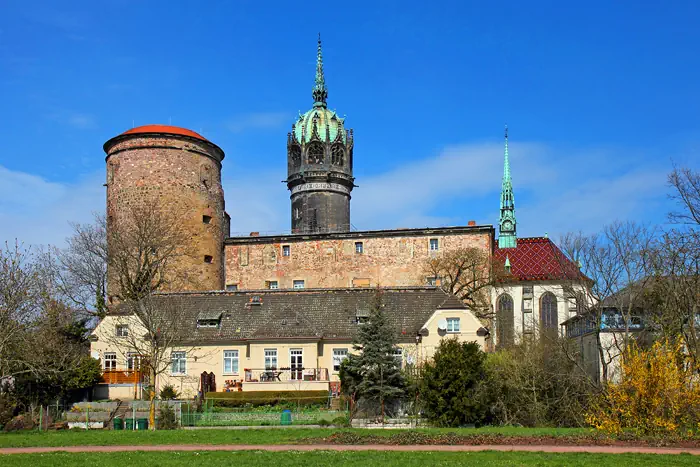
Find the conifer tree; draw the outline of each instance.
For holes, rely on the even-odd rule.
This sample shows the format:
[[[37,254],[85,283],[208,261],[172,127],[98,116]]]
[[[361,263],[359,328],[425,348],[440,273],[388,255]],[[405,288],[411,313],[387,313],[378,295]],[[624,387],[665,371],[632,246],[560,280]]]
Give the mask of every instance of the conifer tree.
[[[400,363],[393,354],[396,349],[396,338],[395,333],[383,310],[382,293],[378,290],[374,298],[372,307],[367,322],[360,324],[357,336],[353,343],[354,352],[343,363],[340,374],[343,393],[350,395],[353,402],[374,404],[379,407],[382,419],[384,419],[386,405],[401,399],[404,395],[406,383],[400,367]]]

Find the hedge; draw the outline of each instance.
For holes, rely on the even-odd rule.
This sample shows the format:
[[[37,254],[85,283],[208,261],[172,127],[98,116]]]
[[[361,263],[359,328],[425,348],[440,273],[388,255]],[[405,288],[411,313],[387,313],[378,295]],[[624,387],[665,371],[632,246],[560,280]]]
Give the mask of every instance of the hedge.
[[[256,406],[263,405],[279,405],[284,404],[305,406],[309,405],[326,404],[329,396],[329,392],[324,390],[319,391],[252,391],[246,392],[242,391],[230,392],[210,392],[206,393],[205,398],[215,407],[236,407],[248,405]]]

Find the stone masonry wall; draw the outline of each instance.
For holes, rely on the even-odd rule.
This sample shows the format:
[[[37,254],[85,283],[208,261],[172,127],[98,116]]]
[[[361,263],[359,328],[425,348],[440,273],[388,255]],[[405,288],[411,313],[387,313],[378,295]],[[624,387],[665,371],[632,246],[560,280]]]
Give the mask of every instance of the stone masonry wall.
[[[174,266],[175,273],[169,290],[219,290],[223,288],[224,273],[223,246],[225,222],[223,190],[221,184],[221,162],[224,153],[216,146],[197,139],[167,135],[150,135],[136,134],[119,136],[107,144],[107,204],[108,228],[113,228],[129,207],[149,203],[154,197],[159,205],[176,214],[189,238]],[[113,280],[109,280],[108,297],[115,294]],[[211,262],[205,261],[205,256],[211,257]]]
[[[315,236],[262,237],[238,238],[230,239],[225,247],[226,275],[226,286],[236,285],[239,290],[261,289],[268,288],[270,281],[277,281],[279,288],[292,288],[295,280],[304,280],[304,288],[324,288],[426,285],[426,278],[422,271],[428,259],[438,253],[430,251],[430,239],[438,239],[439,251],[467,247],[480,247],[491,254],[494,230],[489,227],[475,227],[469,231],[466,227],[459,233],[450,233],[449,229],[417,230],[414,234],[406,235],[404,231],[385,231],[379,235],[373,232],[353,232],[346,235]],[[356,252],[356,242],[362,242],[362,253]],[[289,257],[283,254],[285,245],[289,247]]]

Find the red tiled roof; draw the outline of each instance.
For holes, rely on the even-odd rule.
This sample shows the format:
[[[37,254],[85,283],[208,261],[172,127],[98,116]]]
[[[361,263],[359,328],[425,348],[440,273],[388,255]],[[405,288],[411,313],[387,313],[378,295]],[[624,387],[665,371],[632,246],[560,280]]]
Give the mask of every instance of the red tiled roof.
[[[122,133],[122,135],[152,133],[156,133],[171,134],[192,137],[204,141],[209,141],[205,138],[192,130],[174,126],[153,124],[155,125],[147,125],[133,128]]]
[[[564,254],[549,238],[541,237],[517,238],[517,248],[500,249],[496,246],[494,253],[495,260],[503,265],[508,257],[511,267],[511,274],[503,278],[504,281],[518,280],[517,281],[584,279],[585,277],[580,271],[577,265],[567,258]]]

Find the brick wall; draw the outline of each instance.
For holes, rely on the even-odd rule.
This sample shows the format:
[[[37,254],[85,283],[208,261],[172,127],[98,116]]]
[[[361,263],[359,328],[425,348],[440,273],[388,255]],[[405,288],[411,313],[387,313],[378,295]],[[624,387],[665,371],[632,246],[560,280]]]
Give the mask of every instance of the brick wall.
[[[192,138],[164,135],[136,135],[120,135],[104,145],[107,152],[107,206],[108,226],[114,227],[124,215],[129,206],[141,205],[155,198],[159,206],[163,206],[172,212],[177,212],[180,224],[189,238],[174,266],[173,280],[167,290],[215,290],[223,288],[224,271],[223,256],[223,242],[226,225],[223,190],[221,184],[221,160],[225,155],[216,145]],[[115,295],[114,282],[110,280],[108,295]],[[211,263],[205,262],[205,256],[212,256]],[[204,217],[208,215],[207,224]]]
[[[430,239],[438,239],[439,251],[467,247],[476,247],[491,252],[494,233],[492,226],[359,232],[343,234],[325,234],[271,237],[239,237],[228,239],[225,247],[226,285],[237,285],[239,290],[268,288],[270,281],[277,281],[278,288],[292,288],[295,280],[303,280],[305,288],[369,286],[395,286],[426,285],[426,278],[422,271],[428,259],[436,253],[430,251]],[[356,251],[358,241],[362,243],[362,254]],[[289,256],[284,256],[284,246],[289,246]]]

